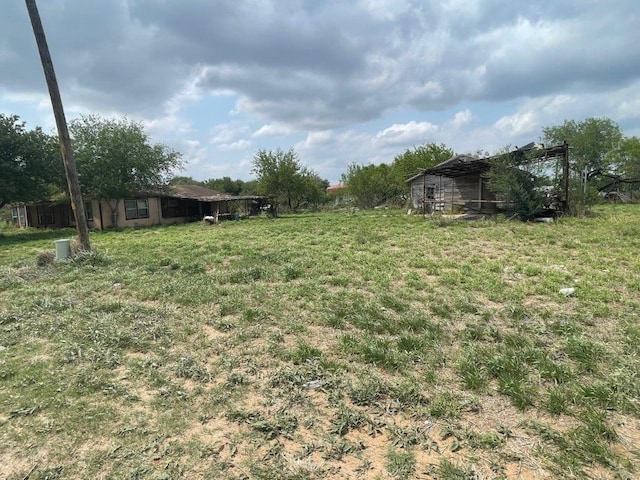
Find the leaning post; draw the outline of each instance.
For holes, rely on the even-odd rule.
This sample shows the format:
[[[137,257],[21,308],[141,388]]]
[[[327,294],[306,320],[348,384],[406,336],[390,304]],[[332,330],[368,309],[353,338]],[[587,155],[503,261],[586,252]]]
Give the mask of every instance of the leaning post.
[[[81,250],[90,252],[89,231],[77,171],[68,129],[58,85],[45,35],[35,0],[25,0],[39,52],[53,108],[67,181]]]

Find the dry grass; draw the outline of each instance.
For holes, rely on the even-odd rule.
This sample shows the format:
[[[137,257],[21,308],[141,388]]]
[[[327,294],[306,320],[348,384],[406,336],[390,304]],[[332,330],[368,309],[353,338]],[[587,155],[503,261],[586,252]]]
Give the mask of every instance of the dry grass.
[[[55,239],[49,232],[4,232],[0,239],[0,467],[0,478],[444,478],[633,478],[640,468],[639,429],[640,259],[639,209],[631,207],[602,210],[598,217],[547,224],[429,221],[396,213],[321,214],[229,223],[214,227],[196,225],[92,234],[97,253],[74,261],[36,266],[36,256]],[[568,298],[558,292],[569,285],[577,292]]]

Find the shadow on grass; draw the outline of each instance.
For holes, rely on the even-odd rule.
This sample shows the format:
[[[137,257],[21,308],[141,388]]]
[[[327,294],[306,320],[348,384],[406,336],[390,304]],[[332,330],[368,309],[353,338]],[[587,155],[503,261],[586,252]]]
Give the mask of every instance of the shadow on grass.
[[[63,229],[41,229],[31,229],[16,231],[8,231],[0,232],[0,247],[16,245],[26,242],[50,240],[54,241],[55,240],[65,238],[74,238],[77,232],[73,229],[65,228]]]

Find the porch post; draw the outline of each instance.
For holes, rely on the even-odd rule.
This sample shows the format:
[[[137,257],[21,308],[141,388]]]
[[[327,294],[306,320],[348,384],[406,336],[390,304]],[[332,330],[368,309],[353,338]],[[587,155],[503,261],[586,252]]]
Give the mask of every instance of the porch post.
[[[426,174],[423,174],[422,178],[423,184],[423,215],[426,215],[427,211],[427,203],[426,190],[427,192],[426,183]],[[411,188],[411,191],[413,195],[413,188]]]
[[[563,147],[563,188],[562,209],[564,214],[568,216],[570,207],[569,204],[569,179],[570,173],[569,164],[568,143],[564,140]]]

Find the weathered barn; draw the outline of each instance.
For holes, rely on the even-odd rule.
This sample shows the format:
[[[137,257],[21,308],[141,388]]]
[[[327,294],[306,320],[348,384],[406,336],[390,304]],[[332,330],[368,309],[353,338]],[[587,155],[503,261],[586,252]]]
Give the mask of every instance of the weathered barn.
[[[495,213],[499,207],[505,206],[488,187],[486,175],[490,168],[492,159],[503,158],[506,154],[510,158],[514,168],[520,168],[533,174],[541,174],[551,180],[548,187],[549,207],[565,212],[569,212],[569,199],[568,195],[569,175],[568,144],[547,147],[533,142],[513,151],[486,158],[480,158],[467,155],[458,155],[434,167],[426,169],[406,180],[410,185],[410,190],[412,206],[425,212],[463,212],[487,214]]]
[[[494,213],[496,209],[496,196],[486,187],[487,180],[483,176],[489,169],[489,164],[486,160],[466,155],[458,155],[432,168],[426,169],[405,181],[410,184],[411,192],[411,201],[414,208],[422,209],[426,212],[443,211],[470,211],[480,213]]]

